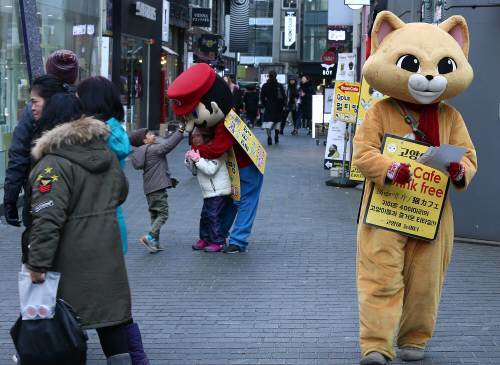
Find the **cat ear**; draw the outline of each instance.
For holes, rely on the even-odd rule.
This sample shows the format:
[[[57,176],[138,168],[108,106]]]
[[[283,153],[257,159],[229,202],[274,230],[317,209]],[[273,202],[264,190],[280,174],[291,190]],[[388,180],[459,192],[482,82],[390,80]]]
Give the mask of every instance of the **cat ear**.
[[[438,26],[440,28],[451,35],[457,42],[462,49],[464,53],[466,58],[468,57],[469,47],[469,33],[467,24],[465,19],[461,16],[456,15],[452,16]]]
[[[406,24],[394,14],[389,11],[381,11],[377,16],[374,23],[371,35],[371,52],[374,53],[387,35],[396,30],[403,27]]]

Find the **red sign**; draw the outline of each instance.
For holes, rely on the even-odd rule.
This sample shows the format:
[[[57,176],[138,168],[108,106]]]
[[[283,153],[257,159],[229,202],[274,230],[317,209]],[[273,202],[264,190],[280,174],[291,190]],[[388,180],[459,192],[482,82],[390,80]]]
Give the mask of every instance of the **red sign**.
[[[336,60],[335,53],[332,51],[327,50],[327,51],[324,52],[321,58],[322,62],[327,65],[334,64]]]
[[[360,89],[359,86],[347,85],[344,83],[343,83],[338,86],[338,89],[343,92],[359,92]]]

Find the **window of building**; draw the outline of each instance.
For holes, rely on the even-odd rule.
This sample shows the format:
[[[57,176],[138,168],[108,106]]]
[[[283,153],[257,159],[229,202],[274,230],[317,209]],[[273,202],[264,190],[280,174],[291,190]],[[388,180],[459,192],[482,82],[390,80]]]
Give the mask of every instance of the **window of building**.
[[[285,33],[283,30],[281,33],[281,50],[284,51],[294,51],[296,50],[296,46],[297,42],[296,40],[291,46],[285,46],[285,41],[284,43],[285,37]]]
[[[297,0],[282,0],[282,7],[283,9],[292,8],[294,9],[297,8]]]
[[[311,11],[328,11],[328,0],[305,0],[304,3],[304,9],[306,12]]]
[[[249,55],[258,56],[272,56],[273,26],[255,26],[249,28]]]
[[[7,164],[7,153],[15,126],[19,117],[27,102],[29,97],[29,83],[22,36],[18,1],[12,0],[2,2],[0,9],[0,23],[2,26],[2,32],[0,32],[0,186],[3,186],[5,178],[5,172]]]
[[[326,51],[327,47],[327,31],[326,26],[318,25],[311,26],[304,26],[303,42],[303,60],[307,62],[320,62],[322,54]]]
[[[273,0],[250,0],[249,5],[249,17],[254,18],[272,18],[273,16]]]

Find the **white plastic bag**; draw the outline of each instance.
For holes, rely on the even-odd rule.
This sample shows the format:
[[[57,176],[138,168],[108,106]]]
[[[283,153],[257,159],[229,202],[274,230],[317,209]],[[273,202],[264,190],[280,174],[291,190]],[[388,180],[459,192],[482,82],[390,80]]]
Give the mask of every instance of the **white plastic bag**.
[[[19,273],[19,291],[22,320],[50,319],[54,317],[57,295],[58,286],[60,278],[60,273],[56,272],[47,272],[46,277],[44,282],[39,284],[32,284],[30,272],[24,270]]]

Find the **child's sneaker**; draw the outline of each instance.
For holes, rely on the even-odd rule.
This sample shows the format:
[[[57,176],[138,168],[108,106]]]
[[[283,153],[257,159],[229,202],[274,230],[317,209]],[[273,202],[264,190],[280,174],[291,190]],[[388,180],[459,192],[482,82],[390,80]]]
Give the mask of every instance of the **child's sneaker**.
[[[141,237],[140,242],[142,244],[152,253],[156,253],[157,251],[156,247],[155,249],[156,244],[158,244],[157,240],[150,234],[148,234],[148,235]]]
[[[219,252],[223,249],[224,245],[225,244],[221,244],[211,243],[207,245],[204,250],[206,252]]]
[[[166,250],[165,249],[162,245],[161,246],[159,242],[156,242],[154,246],[154,247],[156,251],[157,252]]]
[[[207,247],[208,243],[205,241],[201,239],[200,238],[197,242],[192,245],[192,249],[195,250],[203,250]]]

